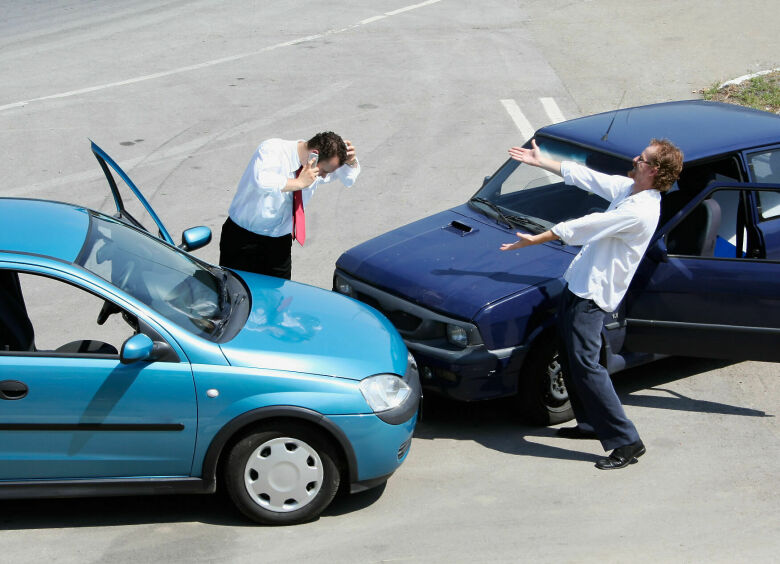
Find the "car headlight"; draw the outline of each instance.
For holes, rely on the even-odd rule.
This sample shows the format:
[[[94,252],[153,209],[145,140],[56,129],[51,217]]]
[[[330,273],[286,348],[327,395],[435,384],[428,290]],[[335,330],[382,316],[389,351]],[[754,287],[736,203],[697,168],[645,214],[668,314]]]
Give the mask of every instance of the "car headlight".
[[[353,287],[345,280],[341,277],[337,275],[334,279],[334,286],[337,292],[354,298],[355,293]]]
[[[399,406],[408,398],[411,393],[411,389],[399,376],[391,374],[382,374],[369,377],[360,382],[359,388],[366,401],[374,412],[382,412]]]
[[[463,327],[457,325],[447,324],[446,328],[447,336],[448,341],[452,344],[461,347],[466,347],[468,343],[468,335],[466,331]]]

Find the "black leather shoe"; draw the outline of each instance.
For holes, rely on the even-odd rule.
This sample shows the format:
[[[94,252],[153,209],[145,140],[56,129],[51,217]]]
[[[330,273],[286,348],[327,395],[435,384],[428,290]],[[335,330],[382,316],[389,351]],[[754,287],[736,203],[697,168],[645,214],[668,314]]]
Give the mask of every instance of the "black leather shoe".
[[[592,431],[588,431],[581,429],[578,425],[573,427],[566,427],[560,428],[556,430],[555,435],[562,438],[573,439],[596,439],[597,435]]]
[[[616,469],[622,468],[634,463],[638,462],[638,457],[642,456],[646,451],[643,441],[639,440],[637,442],[617,448],[607,457],[601,459],[596,462],[596,467],[603,470]]]

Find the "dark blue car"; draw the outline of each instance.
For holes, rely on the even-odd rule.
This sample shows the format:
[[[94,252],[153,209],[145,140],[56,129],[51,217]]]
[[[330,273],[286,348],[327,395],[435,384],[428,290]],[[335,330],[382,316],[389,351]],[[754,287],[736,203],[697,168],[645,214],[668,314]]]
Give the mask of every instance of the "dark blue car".
[[[672,190],[664,196],[658,229],[622,305],[604,318],[602,360],[611,374],[667,355],[779,361],[780,353],[780,116],[732,105],[699,101],[683,101],[619,110],[554,124],[536,131],[537,144],[551,158],[576,161],[608,174],[626,174],[632,161],[654,137],[670,139],[685,152],[684,170]],[[347,251],[337,261],[333,288],[381,310],[397,328],[418,362],[425,389],[464,401],[515,396],[527,420],[548,425],[570,419],[572,414],[557,357],[555,329],[558,300],[564,284],[562,276],[579,248],[553,242],[508,253],[499,252],[501,243],[514,241],[517,230],[537,234],[564,220],[604,210],[608,202],[595,195],[564,184],[561,178],[509,159],[464,204],[394,230]]]

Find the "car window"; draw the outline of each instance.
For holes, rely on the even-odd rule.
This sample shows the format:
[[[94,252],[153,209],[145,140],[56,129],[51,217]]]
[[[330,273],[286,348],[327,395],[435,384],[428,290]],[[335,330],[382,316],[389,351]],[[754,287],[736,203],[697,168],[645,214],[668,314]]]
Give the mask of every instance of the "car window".
[[[687,212],[685,216],[678,220],[666,236],[666,244],[669,255],[739,259],[755,259],[765,256],[765,250],[761,246],[760,240],[745,222],[744,206],[750,201],[747,197],[748,191],[735,189],[721,189],[715,191],[706,199]]]
[[[3,271],[4,281],[14,280],[15,290],[3,294],[3,316],[4,331],[0,332],[0,350],[33,353],[59,354],[68,356],[91,355],[108,355],[118,357],[123,342],[137,331],[137,322],[135,318],[114,305],[114,310],[122,315],[111,316],[101,325],[97,321],[106,303],[103,299],[81,288],[57,279],[41,275],[23,272]]]
[[[92,214],[90,229],[83,249],[75,262],[129,294],[183,328],[203,337],[216,337],[223,326],[230,311],[227,297],[223,295],[224,284],[206,264],[183,252],[149,235],[102,215]]]
[[[596,195],[565,184],[560,176],[545,171],[510,159],[488,181],[475,196],[489,201],[498,206],[509,218],[513,215],[532,219],[547,228],[562,221],[605,210],[610,203]],[[560,161],[574,161],[606,174],[625,175],[632,165],[629,161],[567,143],[539,136],[536,141],[544,156]]]
[[[753,181],[757,183],[763,183],[780,184],[780,148],[776,148],[771,150],[755,153],[748,155],[748,162]],[[776,192],[771,192],[757,191],[756,196],[760,220],[768,220],[780,217],[780,193]]]

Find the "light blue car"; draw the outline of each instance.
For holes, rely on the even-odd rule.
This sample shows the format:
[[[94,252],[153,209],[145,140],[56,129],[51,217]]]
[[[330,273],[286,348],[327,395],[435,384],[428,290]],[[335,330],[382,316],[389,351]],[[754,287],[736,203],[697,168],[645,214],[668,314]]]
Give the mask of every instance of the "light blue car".
[[[93,143],[92,149],[108,180],[118,211],[114,217],[71,204],[0,197],[0,498],[60,497],[215,492],[219,479],[238,508],[250,518],[261,523],[290,524],[313,519],[324,510],[340,488],[356,492],[381,484],[400,466],[408,454],[420,404],[420,385],[416,367],[396,329],[378,311],[332,292],[270,277],[225,270],[199,260],[186,252],[206,245],[212,237],[208,227],[186,229],[179,249],[131,180],[108,155]],[[139,213],[130,214],[128,193],[159,234],[149,234]]]

